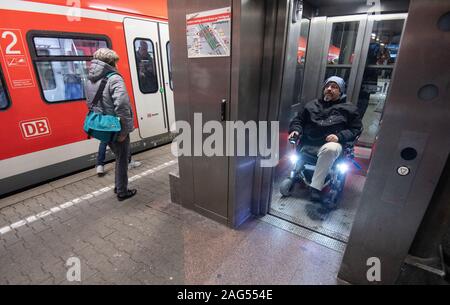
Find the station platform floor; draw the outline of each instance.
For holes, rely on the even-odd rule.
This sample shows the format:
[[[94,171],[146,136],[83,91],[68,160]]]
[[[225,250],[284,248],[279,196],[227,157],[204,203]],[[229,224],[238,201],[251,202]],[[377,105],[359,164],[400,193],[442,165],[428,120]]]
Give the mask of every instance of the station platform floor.
[[[106,165],[107,175],[99,178],[93,169],[70,176],[0,200],[0,244],[0,284],[271,284],[344,284],[337,276],[343,253],[296,234],[291,225],[277,225],[281,220],[270,215],[249,220],[236,230],[217,223],[170,201],[169,173],[177,170],[177,161],[170,151],[170,144],[135,155],[134,159],[143,162],[141,166],[130,171],[130,187],[139,189],[137,195],[129,200],[118,202],[112,189],[114,181],[113,163]],[[81,265],[81,282],[70,282],[66,279],[70,266],[66,265],[71,257],[79,258]]]
[[[337,284],[336,278],[342,254],[258,219],[251,219],[235,231],[171,202],[169,186],[169,173],[177,169],[176,159],[170,152],[170,144],[133,156],[143,165],[130,171],[130,186],[138,189],[137,196],[119,203],[111,187],[114,182],[113,163],[106,165],[107,175],[101,178],[96,176],[94,168],[0,200],[0,206],[10,205],[0,209],[0,284],[239,284]],[[66,264],[70,257],[79,257],[81,264],[81,282],[68,282],[66,275],[69,268]]]

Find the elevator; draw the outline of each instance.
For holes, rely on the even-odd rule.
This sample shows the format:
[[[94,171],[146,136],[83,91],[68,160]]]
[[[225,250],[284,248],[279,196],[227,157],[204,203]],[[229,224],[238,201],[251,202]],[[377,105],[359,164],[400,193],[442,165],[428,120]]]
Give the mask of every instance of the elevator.
[[[284,155],[280,155],[280,163],[276,169],[272,193],[272,199],[269,213],[328,237],[346,243],[348,239],[364,185],[373,145],[378,131],[392,73],[393,74],[402,32],[407,13],[379,15],[353,15],[334,17],[315,17],[302,19],[298,41],[298,49],[297,70],[303,70],[302,74],[296,73],[293,102],[288,101],[280,106],[279,123],[284,127],[307,102],[321,96],[324,80],[332,76],[338,76],[344,79],[347,84],[347,102],[357,105],[363,122],[363,131],[355,147],[356,161],[360,163],[361,168],[351,167],[339,205],[338,209],[329,212],[309,201],[308,188],[295,185],[291,196],[283,196],[280,192],[280,186],[293,168],[288,156],[295,151],[293,147],[287,148]],[[281,127],[280,138],[280,146],[286,146],[287,131]]]
[[[215,1],[169,0],[169,21],[171,28],[176,119],[194,124],[195,114],[201,113],[206,120],[214,120],[226,128],[225,121],[278,122],[277,138],[272,138],[273,130],[266,130],[269,142],[278,146],[279,163],[274,167],[262,167],[263,156],[239,156],[227,154],[212,157],[204,155],[179,157],[179,172],[171,176],[178,203],[236,229],[250,217],[269,215],[306,229],[314,235],[335,241],[344,255],[339,276],[342,280],[357,284],[375,283],[394,284],[407,258],[418,249],[433,230],[427,229],[435,212],[425,213],[435,193],[449,155],[450,142],[444,131],[449,130],[448,75],[446,51],[450,44],[445,24],[450,8],[446,2],[420,0],[383,2],[351,1],[342,5],[335,1],[295,1],[291,0],[267,1]],[[287,140],[289,121],[308,101],[321,95],[324,80],[330,75],[338,75],[346,81],[348,101],[356,105],[363,121],[364,130],[355,146],[355,161],[361,166],[350,169],[338,210],[322,213],[306,199],[306,189],[297,188],[289,199],[280,195],[279,183],[290,167],[288,155],[292,148]],[[231,7],[231,51],[228,57],[189,58],[186,42],[186,16],[224,7]],[[374,257],[381,263],[381,279],[376,281],[366,276]],[[446,208],[439,202],[437,210]],[[421,225],[421,234],[415,236]],[[416,250],[410,248],[414,241]]]

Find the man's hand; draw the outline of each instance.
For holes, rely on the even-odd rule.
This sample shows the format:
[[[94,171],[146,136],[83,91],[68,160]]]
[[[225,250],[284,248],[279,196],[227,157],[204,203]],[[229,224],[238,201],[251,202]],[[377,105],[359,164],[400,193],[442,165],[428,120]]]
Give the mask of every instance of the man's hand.
[[[329,134],[326,138],[326,141],[329,142],[336,142],[336,144],[339,140],[339,139],[336,135],[332,134],[330,136]]]
[[[293,132],[289,134],[288,139],[288,141],[291,137],[295,136],[298,136],[299,134],[299,132],[295,131],[293,131]]]
[[[126,139],[127,135],[119,135],[117,139],[117,142],[122,142]]]

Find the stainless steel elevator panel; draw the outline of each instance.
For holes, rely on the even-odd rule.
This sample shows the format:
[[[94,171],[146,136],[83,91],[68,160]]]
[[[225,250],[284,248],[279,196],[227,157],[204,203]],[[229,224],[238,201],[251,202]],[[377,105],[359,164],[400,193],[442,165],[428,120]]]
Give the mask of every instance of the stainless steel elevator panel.
[[[450,34],[439,29],[438,20],[450,10],[449,1],[431,0],[412,0],[400,47],[396,66],[385,108],[381,128],[359,207],[339,274],[340,278],[352,283],[370,283],[367,277],[368,269],[373,265],[368,265],[368,258],[377,257],[381,262],[381,283],[386,284],[394,283],[396,279],[439,180],[450,151],[450,138],[447,133],[450,128],[450,102],[448,82],[450,76],[448,51],[450,47]]]
[[[188,0],[169,0],[169,21],[172,38],[176,119],[188,121],[194,134],[196,129],[201,133],[203,126],[194,126],[194,116],[201,113],[203,123],[210,121],[222,122],[224,154],[227,136],[225,121],[257,121],[260,89],[261,65],[263,58],[263,48],[265,9],[266,1],[252,0],[218,0],[210,1]],[[187,156],[179,158],[180,179],[179,192],[182,205],[195,210],[213,219],[234,227],[240,224],[251,215],[252,189],[256,160],[255,156],[236,157],[234,153],[229,156],[207,156],[201,151],[202,142],[209,134],[203,135],[199,142],[193,133],[192,138],[192,148],[198,152],[198,156]],[[186,14],[190,14],[225,7],[232,7],[231,55],[227,57],[187,58],[186,37]],[[221,102],[226,101],[225,117],[222,117]]]
[[[224,98],[229,102],[230,92],[231,57],[188,58],[186,43],[186,15],[198,12],[228,7],[232,7],[232,1],[228,0],[202,1],[180,1],[169,1],[169,14],[170,30],[172,35],[174,74],[174,89],[177,121],[182,118],[190,123],[193,141],[197,127],[202,135],[199,142],[192,141],[192,154],[196,144],[201,154],[203,139],[208,136],[202,133],[204,123],[212,120],[221,122],[221,103]],[[228,158],[224,156],[206,157],[202,156],[180,157],[180,176],[184,180],[181,184],[182,204],[186,206],[197,210],[219,221],[226,222],[227,217],[228,185]],[[194,114],[202,114],[202,126],[194,125]],[[180,63],[180,68],[176,65]]]
[[[179,18],[182,13],[184,17],[186,13],[186,0],[168,0],[168,13],[170,26],[169,29],[171,40],[171,57],[173,73],[172,76],[173,80],[174,94],[175,116],[176,121],[186,121],[192,125],[193,116],[191,113],[189,100],[190,96],[190,92],[188,79],[189,75],[187,57],[186,30],[186,22],[185,18]],[[193,168],[192,158],[187,156],[181,156],[178,158],[179,164],[179,172],[180,180],[178,193],[180,194],[180,204],[193,210],[194,206]],[[183,177],[183,183],[181,183],[181,177]]]
[[[260,100],[261,78],[261,69],[264,52],[264,29],[266,1],[255,0],[249,1],[240,1],[233,1],[233,12],[234,16],[232,29],[233,35],[231,86],[230,108],[229,117],[230,121],[258,122],[258,112]],[[255,168],[259,166],[255,155],[229,157],[229,191],[228,222],[230,226],[237,227],[252,215],[253,191],[253,184]],[[250,139],[246,136],[246,146]],[[235,136],[235,143],[238,137]]]
[[[308,46],[306,63],[305,66],[305,79],[303,85],[303,91],[304,103],[306,103],[318,97],[317,96],[318,87],[322,85],[323,81],[320,73],[324,55],[327,50],[324,51],[326,29],[327,21],[327,17],[315,17],[317,18],[312,18],[311,23]]]
[[[287,0],[273,1],[268,0],[266,3],[266,12],[263,51],[264,49],[263,60],[261,66],[261,88],[259,102],[258,117],[258,121],[278,121],[278,114],[279,102],[283,77],[286,42],[288,31],[289,12],[290,8]],[[253,205],[252,210],[255,215],[265,215],[268,211],[270,200],[271,200],[273,168],[256,166],[254,175],[253,196]]]

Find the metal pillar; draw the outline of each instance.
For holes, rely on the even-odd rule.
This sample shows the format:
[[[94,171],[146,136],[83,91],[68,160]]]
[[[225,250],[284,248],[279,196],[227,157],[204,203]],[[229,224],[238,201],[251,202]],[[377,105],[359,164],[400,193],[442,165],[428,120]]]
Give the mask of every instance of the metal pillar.
[[[374,283],[393,284],[396,279],[440,178],[450,151],[450,138],[447,132],[450,130],[449,75],[450,58],[448,52],[450,45],[450,34],[448,30],[448,20],[443,22],[438,20],[450,11],[449,1],[433,0],[412,0],[399,52],[396,70],[391,86],[383,116],[381,128],[359,208],[339,273],[340,278],[351,283]],[[370,282],[367,274],[373,265],[370,260],[373,256],[381,261],[381,282]]]

